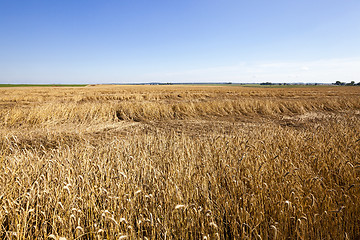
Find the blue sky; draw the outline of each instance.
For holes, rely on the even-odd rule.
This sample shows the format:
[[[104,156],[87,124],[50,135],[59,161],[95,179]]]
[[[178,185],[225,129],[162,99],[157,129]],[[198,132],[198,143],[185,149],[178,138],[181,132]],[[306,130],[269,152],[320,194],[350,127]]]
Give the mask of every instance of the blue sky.
[[[180,1],[166,0],[64,0],[60,1],[40,0],[0,0],[0,83],[117,83],[164,82],[309,82],[360,81],[360,0],[303,0],[299,1],[279,0],[254,0],[250,1],[232,0],[184,0]]]

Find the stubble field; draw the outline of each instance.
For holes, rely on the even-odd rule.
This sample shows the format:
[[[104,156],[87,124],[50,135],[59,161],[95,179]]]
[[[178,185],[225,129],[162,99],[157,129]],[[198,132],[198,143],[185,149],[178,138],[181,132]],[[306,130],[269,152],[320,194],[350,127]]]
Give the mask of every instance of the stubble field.
[[[77,88],[65,87],[0,88],[0,239],[298,239],[360,239],[360,87],[252,88],[233,86],[90,86]]]

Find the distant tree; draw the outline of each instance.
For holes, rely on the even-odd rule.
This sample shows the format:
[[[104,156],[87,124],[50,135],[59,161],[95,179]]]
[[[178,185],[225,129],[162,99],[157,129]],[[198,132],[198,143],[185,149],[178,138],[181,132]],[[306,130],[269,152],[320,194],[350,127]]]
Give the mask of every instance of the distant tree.
[[[270,82],[266,82],[264,83],[260,83],[260,85],[272,85],[274,84]]]
[[[345,82],[336,81],[334,85],[340,85],[338,86],[345,85]]]

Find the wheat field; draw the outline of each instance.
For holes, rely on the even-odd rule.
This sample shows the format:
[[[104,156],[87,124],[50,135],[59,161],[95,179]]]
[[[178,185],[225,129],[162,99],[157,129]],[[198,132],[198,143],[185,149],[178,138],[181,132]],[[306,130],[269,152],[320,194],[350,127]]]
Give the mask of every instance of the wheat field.
[[[112,86],[0,88],[0,239],[276,239],[360,239],[360,87],[249,88],[238,86]]]

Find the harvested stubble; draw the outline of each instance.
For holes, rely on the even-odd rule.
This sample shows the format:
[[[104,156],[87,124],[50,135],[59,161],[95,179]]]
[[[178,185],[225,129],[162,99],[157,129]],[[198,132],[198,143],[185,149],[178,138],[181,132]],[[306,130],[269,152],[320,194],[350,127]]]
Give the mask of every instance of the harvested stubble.
[[[235,87],[186,87],[182,86],[162,87],[156,86],[118,87],[113,86],[76,89],[1,89],[0,136],[0,239],[125,239],[202,239],[356,239],[360,237],[360,88],[255,89]]]

